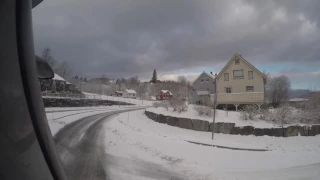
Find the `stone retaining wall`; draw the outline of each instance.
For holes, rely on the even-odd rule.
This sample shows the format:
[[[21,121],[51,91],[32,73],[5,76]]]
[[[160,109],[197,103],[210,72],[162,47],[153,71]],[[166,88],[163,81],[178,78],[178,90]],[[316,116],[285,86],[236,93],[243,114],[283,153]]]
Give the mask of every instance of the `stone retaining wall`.
[[[96,106],[105,106],[118,105],[119,103],[118,101],[103,100],[93,99],[73,99],[55,98],[43,98],[43,102],[45,107],[77,107]],[[120,106],[121,105],[134,105],[132,104],[126,103],[124,102],[120,102]]]
[[[225,123],[219,122],[214,124],[214,132],[217,133],[229,134],[240,135],[249,135],[262,136],[266,135],[268,136],[283,137],[298,136],[300,133],[300,136],[314,136],[320,134],[320,125],[312,125],[311,127],[307,126],[291,126],[283,128],[256,128],[252,126],[245,126],[241,127],[235,126],[235,123]],[[154,121],[172,126],[199,131],[206,131],[211,132],[213,127],[212,124],[207,121],[195,119],[182,118],[178,117],[166,116],[162,114],[157,114],[149,111],[145,111],[146,116]]]

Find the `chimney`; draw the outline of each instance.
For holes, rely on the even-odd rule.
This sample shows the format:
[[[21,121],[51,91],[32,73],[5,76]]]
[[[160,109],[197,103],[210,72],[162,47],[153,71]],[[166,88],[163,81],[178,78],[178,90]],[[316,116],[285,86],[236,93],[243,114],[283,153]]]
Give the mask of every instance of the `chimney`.
[[[210,73],[213,75],[213,73],[211,71]]]

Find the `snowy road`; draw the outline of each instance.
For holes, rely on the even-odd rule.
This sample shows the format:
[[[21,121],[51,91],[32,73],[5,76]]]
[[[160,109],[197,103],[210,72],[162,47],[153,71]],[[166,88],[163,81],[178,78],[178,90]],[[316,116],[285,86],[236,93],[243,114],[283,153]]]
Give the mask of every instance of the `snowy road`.
[[[106,153],[104,144],[105,142],[105,130],[102,124],[109,119],[109,117],[120,112],[130,111],[128,110],[115,110],[117,111],[108,112],[83,118],[67,125],[55,135],[55,139],[56,147],[69,179],[75,179],[79,180],[84,179],[113,179],[108,175],[110,174],[109,169],[120,169],[123,171],[133,171],[146,179],[185,179],[180,175],[176,174],[165,168],[159,165],[137,159],[138,160],[116,157]]]

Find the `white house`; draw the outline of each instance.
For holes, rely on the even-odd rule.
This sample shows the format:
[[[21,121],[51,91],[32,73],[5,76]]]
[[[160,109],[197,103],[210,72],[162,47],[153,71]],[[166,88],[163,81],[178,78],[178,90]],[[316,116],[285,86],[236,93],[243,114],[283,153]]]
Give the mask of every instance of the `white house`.
[[[218,75],[214,76],[210,74],[203,72],[196,80],[193,84],[194,90],[194,103],[199,103],[210,104],[214,103],[215,93],[217,93],[217,104],[224,105],[234,105],[237,111],[239,105],[256,104],[260,108],[264,101],[264,89],[266,82],[266,76],[255,67],[251,64],[239,54],[234,54],[232,58],[228,62]],[[216,86],[214,88],[214,81]],[[217,92],[212,89],[215,88]]]
[[[131,98],[136,99],[136,91],[131,89],[125,89],[123,93],[123,97],[127,98]]]

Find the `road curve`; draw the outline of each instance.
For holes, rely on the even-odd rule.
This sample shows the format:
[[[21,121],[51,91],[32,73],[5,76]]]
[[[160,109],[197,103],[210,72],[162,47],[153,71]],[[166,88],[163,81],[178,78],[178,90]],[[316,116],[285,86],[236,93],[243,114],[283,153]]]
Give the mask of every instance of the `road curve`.
[[[105,139],[105,130],[102,124],[111,116],[122,112],[131,111],[133,110],[116,110],[118,111],[108,112],[80,119],[66,126],[57,133],[54,138],[57,150],[67,175],[70,180],[104,180],[113,178],[109,176],[108,169],[113,168],[121,169],[125,171],[126,167],[118,163],[119,161],[136,165],[137,169],[134,172],[140,171],[139,175],[147,178],[156,179],[185,179],[160,166],[148,162],[131,160],[129,159],[120,159],[106,153],[104,145]]]

